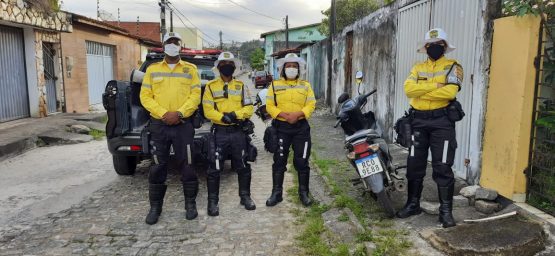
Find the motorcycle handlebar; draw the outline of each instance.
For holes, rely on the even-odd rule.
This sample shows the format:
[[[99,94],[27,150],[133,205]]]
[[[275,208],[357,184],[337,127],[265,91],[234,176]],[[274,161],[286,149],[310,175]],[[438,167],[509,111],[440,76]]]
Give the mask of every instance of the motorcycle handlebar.
[[[366,98],[373,94],[377,92],[377,89],[375,89],[373,90],[367,94],[364,95],[364,98]]]

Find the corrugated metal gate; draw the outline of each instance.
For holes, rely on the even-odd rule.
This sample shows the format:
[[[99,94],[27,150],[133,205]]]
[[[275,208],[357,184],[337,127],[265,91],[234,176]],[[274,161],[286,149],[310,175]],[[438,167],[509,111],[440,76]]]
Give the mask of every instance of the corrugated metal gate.
[[[22,29],[4,26],[0,26],[0,114],[0,122],[3,122],[27,117],[30,115],[26,76],[24,46],[23,33]]]
[[[54,59],[55,53],[52,44],[48,43],[43,43],[43,58],[44,72],[44,76],[46,83],[46,93],[47,107],[48,113],[52,113],[57,112],[57,102],[56,87],[56,83],[57,77],[55,76]]]
[[[447,54],[448,58],[456,59],[463,67],[465,71],[463,84],[457,98],[461,103],[467,115],[464,119],[456,124],[458,148],[455,159],[454,169],[458,177],[466,178],[470,147],[470,134],[472,106],[472,97],[473,93],[472,78],[474,69],[476,42],[481,39],[477,34],[477,30],[481,1],[473,0],[424,0],[400,9],[398,19],[397,64],[396,91],[395,119],[399,118],[409,107],[408,100],[404,92],[403,84],[413,64],[426,58],[424,54],[416,53],[417,44],[419,40],[423,40],[426,31],[435,27],[443,28],[448,34],[450,43],[458,47],[454,52]]]
[[[89,41],[86,42],[87,54],[88,85],[89,97],[89,105],[102,104],[102,94],[108,81],[113,80],[113,71],[114,67],[113,62],[114,51],[113,46],[112,46]]]

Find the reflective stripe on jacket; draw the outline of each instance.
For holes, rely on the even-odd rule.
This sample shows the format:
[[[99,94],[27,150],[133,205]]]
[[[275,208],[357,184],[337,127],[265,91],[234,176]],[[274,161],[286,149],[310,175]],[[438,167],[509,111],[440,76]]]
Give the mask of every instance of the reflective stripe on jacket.
[[[172,112],[177,111],[182,113],[185,118],[190,116],[197,110],[200,103],[201,95],[201,84],[198,74],[197,67],[193,64],[180,60],[172,71],[165,60],[160,62],[151,64],[147,69],[144,77],[140,94],[140,99],[143,106],[150,112],[151,116],[157,119],[161,119],[166,112]]]
[[[437,89],[437,83],[446,83],[446,75],[456,61],[442,57],[436,61],[432,61],[429,59],[413,66],[409,76],[406,80],[404,84],[405,93],[410,100],[410,104],[414,109],[423,111],[430,110],[439,109],[447,106],[451,100],[455,98],[460,89],[460,85],[450,84]],[[462,76],[460,80],[462,83]]]
[[[316,101],[314,93],[309,82],[302,80],[286,80],[282,78],[274,81],[270,86],[269,85],[266,103],[267,112],[275,119],[285,121],[285,119],[276,117],[282,112],[295,112],[302,111],[306,119],[309,119],[315,109]],[[274,90],[277,101],[277,106],[274,100]]]
[[[205,117],[211,120],[213,124],[226,125],[221,120],[223,116],[223,113],[235,112],[238,119],[243,120],[251,117],[253,113],[253,105],[250,94],[243,82],[234,79],[228,83],[227,90],[227,96],[226,98],[225,83],[221,78],[217,78],[208,82],[205,89],[202,100]]]

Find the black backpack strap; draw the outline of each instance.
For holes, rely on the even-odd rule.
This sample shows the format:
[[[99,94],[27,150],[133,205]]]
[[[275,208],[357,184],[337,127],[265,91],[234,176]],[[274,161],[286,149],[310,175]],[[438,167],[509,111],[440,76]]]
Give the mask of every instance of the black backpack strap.
[[[272,79],[272,87],[274,98],[274,104],[277,108],[277,99],[275,91],[274,81]]]

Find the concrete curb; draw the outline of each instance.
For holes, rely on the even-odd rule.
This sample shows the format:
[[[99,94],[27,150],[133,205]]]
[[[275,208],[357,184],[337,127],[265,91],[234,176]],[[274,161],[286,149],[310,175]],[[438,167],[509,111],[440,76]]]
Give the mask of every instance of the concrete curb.
[[[335,198],[330,192],[332,188],[330,180],[325,176],[324,176],[322,171],[314,161],[313,156],[309,160],[311,167],[320,175],[311,175],[311,182],[314,181],[320,184],[325,186],[324,191],[325,195],[318,195],[321,193],[314,193],[312,194],[315,199],[321,202],[330,202],[326,204],[334,203]],[[355,215],[350,209],[345,207],[346,208],[337,208],[349,217],[349,221],[356,229],[358,233],[362,233],[366,231],[366,230]],[[371,243],[370,241],[365,243]],[[314,188],[314,186],[311,187]]]

